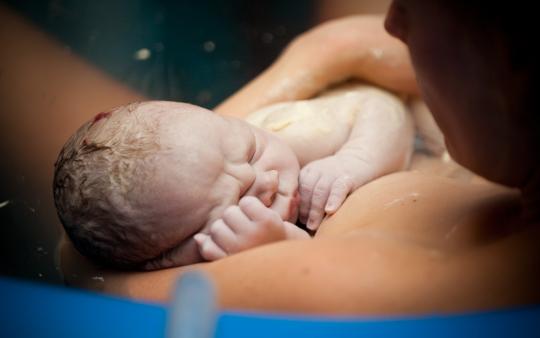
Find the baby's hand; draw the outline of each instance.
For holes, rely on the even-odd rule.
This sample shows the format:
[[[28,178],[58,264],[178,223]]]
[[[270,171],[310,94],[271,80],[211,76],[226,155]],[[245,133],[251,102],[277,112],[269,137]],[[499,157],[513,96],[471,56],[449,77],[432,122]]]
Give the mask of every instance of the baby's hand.
[[[360,186],[366,183],[372,179],[372,175],[369,174],[369,170],[361,170],[366,167],[364,162],[356,158],[344,156],[339,157],[335,155],[318,160],[312,162],[303,167],[300,173],[300,192],[301,200],[299,214],[299,220],[312,230],[316,230],[319,226],[325,214],[334,214],[350,193]]]
[[[286,231],[284,223],[278,213],[268,208],[258,199],[252,196],[246,196],[240,199],[238,206],[231,206],[224,210],[223,217],[217,220],[210,226],[208,234],[199,233],[193,236],[198,245],[200,253],[205,259],[211,261],[219,259],[231,254],[264,244],[285,239],[286,237]]]

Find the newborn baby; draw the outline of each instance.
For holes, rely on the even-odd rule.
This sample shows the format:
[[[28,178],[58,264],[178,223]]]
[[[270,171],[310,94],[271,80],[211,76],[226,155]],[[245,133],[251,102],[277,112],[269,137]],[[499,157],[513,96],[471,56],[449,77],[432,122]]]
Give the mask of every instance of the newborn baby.
[[[183,103],[153,101],[132,104],[99,114],[80,128],[64,146],[55,165],[54,196],[59,216],[67,233],[75,246],[83,255],[106,264],[124,268],[155,269],[190,264],[206,260],[214,260],[252,247],[279,240],[309,238],[308,233],[292,223],[298,219],[315,231],[325,214],[334,214],[350,192],[374,178],[406,167],[412,148],[413,132],[409,116],[400,100],[388,93],[372,87],[355,85],[343,87],[311,100],[278,104],[254,113],[245,121],[218,115],[203,108]]]

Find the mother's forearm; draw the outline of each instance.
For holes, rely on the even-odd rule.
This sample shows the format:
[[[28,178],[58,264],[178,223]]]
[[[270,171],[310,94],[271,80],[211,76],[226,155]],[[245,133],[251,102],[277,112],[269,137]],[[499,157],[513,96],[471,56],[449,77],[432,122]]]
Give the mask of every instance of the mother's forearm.
[[[242,117],[264,106],[279,102],[304,99],[312,97],[331,85],[353,78],[364,80],[395,91],[407,94],[416,94],[418,91],[408,52],[404,44],[392,37],[384,29],[382,16],[353,16],[331,21],[318,26],[296,38],[269,68],[216,108],[217,112],[226,115]]]

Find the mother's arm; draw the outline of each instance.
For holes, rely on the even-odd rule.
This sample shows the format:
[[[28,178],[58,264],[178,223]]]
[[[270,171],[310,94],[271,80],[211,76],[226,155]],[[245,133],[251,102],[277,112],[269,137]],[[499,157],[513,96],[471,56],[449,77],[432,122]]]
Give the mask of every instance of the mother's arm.
[[[427,312],[456,305],[441,301],[436,285],[425,289],[425,272],[439,269],[437,263],[426,250],[415,246],[396,244],[395,240],[367,238],[339,238],[335,237],[305,241],[284,241],[246,251],[214,262],[151,272],[104,272],[105,292],[137,299],[157,301],[167,301],[176,280],[188,269],[197,268],[207,273],[217,288],[219,308],[326,314],[379,314]],[[449,263],[444,266],[450,271],[455,268]],[[375,251],[378,257],[372,256]]]
[[[295,39],[269,68],[220,105],[215,110],[221,114],[242,117],[264,106],[278,102],[304,99],[312,97],[331,85],[353,78],[367,81],[387,89],[406,94],[417,94],[418,90],[414,73],[406,47],[402,42],[388,34],[383,27],[384,18],[380,16],[352,16],[326,22],[308,31]]]
[[[151,272],[93,271],[102,277],[102,291],[138,299],[165,301],[169,298],[173,284],[187,269],[199,269],[208,274],[216,286],[219,306],[223,308],[327,314],[367,314],[372,315],[470,311],[537,302],[539,298],[534,257],[538,257],[537,230],[524,231],[498,237],[481,230],[494,225],[492,217],[499,218],[501,214],[485,211],[503,204],[513,210],[516,204],[516,193],[492,186],[469,185],[435,176],[427,176],[411,173],[401,173],[391,175],[352,194],[336,214],[327,220],[326,229],[310,241],[284,241],[255,248],[214,262]],[[417,208],[417,203],[407,208],[402,206],[392,212],[382,209],[372,212],[389,195],[400,195],[403,190],[410,191],[410,187],[422,187],[424,208]],[[457,238],[450,244],[446,235],[449,228],[456,229],[453,222],[436,220],[440,219],[468,219]],[[375,221],[382,217],[381,210],[386,215],[380,224]],[[359,213],[360,204],[369,212]],[[441,188],[443,192],[445,203],[441,203]],[[382,226],[381,232],[373,230]]]

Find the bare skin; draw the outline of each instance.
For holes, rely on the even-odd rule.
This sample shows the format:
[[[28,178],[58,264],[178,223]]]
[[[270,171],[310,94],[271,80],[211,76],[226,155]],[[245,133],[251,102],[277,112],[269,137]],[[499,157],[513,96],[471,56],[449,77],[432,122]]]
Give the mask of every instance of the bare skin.
[[[220,116],[200,107],[174,102],[150,101],[121,107],[100,114],[83,125],[68,142],[60,154],[55,173],[55,201],[66,231],[82,253],[97,260],[120,263],[124,260],[138,260],[145,270],[190,264],[202,261],[201,255],[207,259],[217,259],[219,254],[226,254],[201,237],[213,236],[223,249],[230,253],[284,238],[309,238],[308,234],[287,221],[295,221],[298,207],[298,182],[299,166],[295,155],[287,145],[274,135],[238,119]],[[130,238],[119,243],[113,242],[118,229],[130,233]],[[91,243],[100,249],[85,249],[84,241]],[[104,221],[97,221],[104,215],[113,217]]]
[[[315,99],[272,106],[251,115],[259,117],[262,127],[268,127],[268,132],[236,118],[220,116],[202,108],[188,104],[160,101],[135,103],[98,114],[79,129],[63,148],[56,165],[54,189],[56,205],[67,233],[81,253],[96,260],[113,263],[134,262],[146,270],[151,270],[215,260],[260,245],[286,239],[309,239],[309,234],[292,224],[300,213],[300,220],[312,230],[316,230],[325,214],[333,214],[341,205],[348,194],[367,182],[388,173],[404,169],[408,164],[412,148],[413,132],[409,115],[402,101],[390,93],[371,86],[351,83]],[[128,231],[132,236],[123,242],[116,242],[117,231]],[[309,153],[310,157],[304,158],[300,172],[297,157]],[[294,150],[287,145],[299,139]]]
[[[193,266],[207,272],[217,286],[220,305],[226,308],[257,309],[331,314],[391,314],[466,311],[540,303],[540,263],[538,206],[540,185],[535,126],[519,124],[523,116],[496,101],[486,100],[481,91],[488,75],[493,73],[493,65],[481,62],[483,53],[488,53],[501,69],[509,68],[505,57],[489,51],[490,46],[465,45],[471,53],[459,55],[461,63],[456,64],[452,41],[458,36],[451,33],[463,26],[458,17],[438,2],[393,2],[386,24],[390,31],[408,44],[422,86],[421,90],[445,136],[451,154],[461,163],[486,178],[508,186],[504,187],[492,183],[472,184],[442,177],[410,172],[390,175],[372,182],[350,196],[339,211],[324,223],[313,241],[287,241],[256,248],[212,263]],[[179,268],[147,273],[125,273],[102,271],[105,281],[100,287],[107,292],[143,299],[166,300],[173,282],[186,268]],[[511,88],[512,80],[489,82],[505,99],[518,101],[523,99]],[[463,66],[478,70],[471,79],[444,76],[446,70],[458,75]],[[259,87],[263,93],[273,82],[263,74],[262,79],[242,92],[246,93]],[[305,57],[320,61],[326,79],[340,78],[333,73],[324,71],[325,56],[307,53]],[[425,50],[443,46],[437,59],[430,59]],[[357,74],[343,63],[345,74]],[[324,88],[329,82],[322,80],[314,87]],[[509,137],[497,138],[497,132],[502,132]],[[234,105],[234,98],[221,107]],[[247,97],[240,95],[235,97],[242,102]],[[513,147],[521,152],[506,152]],[[471,27],[473,32],[481,32],[477,27]],[[477,100],[466,100],[472,94]],[[491,142],[489,147],[484,146],[487,139]],[[432,61],[441,62],[433,67]]]
[[[276,104],[261,109],[247,116],[246,120],[277,135],[289,145],[296,154],[302,168],[299,178],[301,200],[299,214],[300,221],[312,230],[316,230],[324,217],[333,214],[351,192],[368,182],[383,175],[408,168],[410,157],[412,153],[414,132],[411,116],[401,100],[387,91],[360,83],[347,83],[324,92],[316,98]]]
[[[167,301],[174,280],[186,269],[199,268],[208,273],[217,286],[220,305],[225,308],[288,311],[307,313],[360,314],[391,314],[464,311],[534,303],[540,301],[540,293],[537,289],[540,253],[536,243],[540,234],[536,227],[513,229],[512,219],[519,211],[519,199],[515,191],[488,184],[471,184],[423,173],[407,172],[388,176],[375,181],[356,191],[333,217],[323,222],[317,236],[311,241],[286,241],[264,246],[211,263],[146,273],[122,273],[98,270],[92,273],[104,277],[105,282],[94,286],[106,292],[139,299]]]

